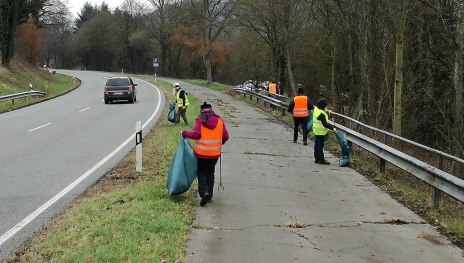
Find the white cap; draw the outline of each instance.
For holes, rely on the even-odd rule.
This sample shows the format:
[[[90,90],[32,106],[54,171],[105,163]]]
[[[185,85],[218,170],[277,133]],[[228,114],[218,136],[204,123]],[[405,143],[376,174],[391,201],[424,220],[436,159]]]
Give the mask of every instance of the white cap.
[[[181,87],[180,86],[180,84],[176,82],[177,83],[174,83],[175,88],[177,86]]]

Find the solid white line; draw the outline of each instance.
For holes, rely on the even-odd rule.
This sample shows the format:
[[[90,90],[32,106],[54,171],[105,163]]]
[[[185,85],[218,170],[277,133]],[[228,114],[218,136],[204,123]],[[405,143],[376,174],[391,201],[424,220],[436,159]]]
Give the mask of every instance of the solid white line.
[[[37,127],[28,131],[29,132],[31,132],[42,128],[52,124],[53,123],[47,123],[47,124]]]
[[[131,141],[133,141],[135,137],[135,132],[125,141],[108,155],[86,172],[73,182],[29,215],[16,225],[0,237],[0,246],[38,216],[55,203],[68,193],[75,187],[84,180],[88,177],[123,148]],[[149,84],[156,88],[160,101],[157,106],[154,112],[150,117],[144,124],[142,128],[146,127],[154,118],[159,110],[161,105],[161,92],[157,87],[152,84]]]
[[[86,108],[79,111],[79,112],[83,112],[91,108],[92,107],[88,107]]]

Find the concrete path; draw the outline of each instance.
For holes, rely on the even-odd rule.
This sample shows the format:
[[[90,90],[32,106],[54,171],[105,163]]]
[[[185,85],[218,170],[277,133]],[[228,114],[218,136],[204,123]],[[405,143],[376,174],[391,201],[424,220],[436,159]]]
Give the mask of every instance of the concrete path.
[[[202,101],[206,100],[213,105],[213,109],[225,119],[231,139],[223,148],[222,171],[223,191],[215,190],[213,202],[204,207],[199,207],[187,251],[187,262],[209,262],[213,263],[228,262],[279,262],[361,262],[384,263],[389,262],[408,263],[429,262],[464,263],[464,252],[453,245],[414,213],[397,202],[351,168],[338,168],[336,157],[329,155],[328,160],[333,164],[326,166],[313,164],[313,142],[303,147],[301,135],[298,144],[292,143],[292,129],[279,123],[269,115],[245,103],[218,92],[183,83],[188,92]],[[409,223],[400,225],[387,223],[398,218]],[[216,168],[216,188],[219,182],[219,162]]]

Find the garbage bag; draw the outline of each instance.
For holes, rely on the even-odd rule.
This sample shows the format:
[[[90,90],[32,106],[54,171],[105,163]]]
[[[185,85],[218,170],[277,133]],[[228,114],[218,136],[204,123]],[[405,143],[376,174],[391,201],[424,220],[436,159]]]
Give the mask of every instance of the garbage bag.
[[[189,140],[184,138],[179,134],[179,144],[171,163],[168,174],[166,187],[167,187],[169,195],[176,195],[181,194],[185,192],[189,189],[193,182],[197,174],[197,159],[194,152]]]
[[[307,127],[307,134],[308,134],[312,131],[313,123],[313,112],[312,110],[308,118]]]
[[[341,148],[342,154],[342,155],[339,160],[339,166],[342,167],[348,166],[350,161],[351,155],[351,149],[346,138],[345,132],[338,130],[336,132],[336,137],[339,144]]]
[[[167,116],[168,121],[169,121],[173,123],[175,123],[175,108],[176,106],[174,101],[171,101],[169,104],[169,110],[170,110]]]

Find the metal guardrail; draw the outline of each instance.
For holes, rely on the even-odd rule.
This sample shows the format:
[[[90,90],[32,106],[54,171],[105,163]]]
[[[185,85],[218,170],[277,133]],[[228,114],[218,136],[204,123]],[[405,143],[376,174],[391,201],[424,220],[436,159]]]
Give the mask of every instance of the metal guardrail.
[[[347,140],[378,156],[383,162],[387,161],[405,171],[409,173],[433,187],[433,192],[432,196],[434,209],[438,208],[441,196],[441,192],[445,193],[459,201],[464,202],[464,180],[457,177],[442,170],[442,167],[437,168],[380,142],[337,123],[333,123],[337,129],[343,130],[347,135]],[[445,157],[457,162],[464,164],[464,160],[406,139],[379,129],[369,126],[351,118],[337,113],[333,113],[338,117],[346,119],[362,126],[411,144],[439,155],[441,158]],[[289,105],[277,99],[270,98],[252,91],[234,88],[235,91],[244,93],[244,96],[249,95],[251,100],[255,96],[257,101],[262,100],[282,109],[284,114]]]
[[[27,91],[29,92],[25,92],[19,93],[6,95],[4,96],[0,96],[0,102],[8,101],[11,100],[14,105],[14,100],[25,97],[34,96],[45,96],[46,94],[45,92],[39,91]]]

